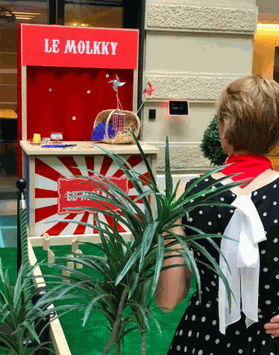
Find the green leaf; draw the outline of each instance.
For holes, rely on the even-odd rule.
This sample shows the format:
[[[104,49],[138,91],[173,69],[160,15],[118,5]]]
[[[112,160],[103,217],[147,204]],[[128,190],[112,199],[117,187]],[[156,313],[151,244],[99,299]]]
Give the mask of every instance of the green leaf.
[[[223,273],[218,264],[213,257],[209,254],[205,248],[194,241],[192,241],[192,243],[199,252],[203,254],[212,265],[213,265],[217,272],[217,275],[221,278],[224,283],[228,299],[229,309],[230,312],[231,310],[231,293],[232,293],[227,280]]]
[[[164,253],[164,237],[160,235],[158,235],[157,240],[157,254],[156,258],[155,271],[152,285],[151,292],[151,297],[153,297],[155,293],[156,289],[160,274],[161,268],[163,263]]]
[[[168,136],[166,136],[165,156],[165,176],[166,192],[166,196],[168,200],[171,196],[173,191],[173,182],[170,170],[170,164],[169,151],[169,147]]]
[[[34,330],[34,326],[32,326],[26,319],[25,321],[21,323],[21,327],[22,326],[27,329],[34,339],[39,343],[40,343],[40,340],[37,334],[35,328]]]
[[[128,179],[133,178],[135,177],[135,173],[134,175],[132,174],[134,170],[126,161],[125,164],[129,167],[129,171],[121,161],[121,157],[116,155],[100,146],[99,146],[92,143],[91,144],[97,147],[106,153],[118,166],[124,173],[127,177]],[[150,176],[155,180],[150,167],[146,158],[139,144],[137,144],[145,164]],[[149,203],[148,199],[144,197],[143,199],[147,214],[147,218],[152,219],[152,212]],[[144,192],[144,190],[141,182],[140,179],[137,179],[133,181],[135,189],[136,189],[139,194]],[[151,176],[149,171],[149,170],[151,171]]]
[[[133,273],[134,282],[130,290],[128,295],[128,299],[132,296],[135,290],[138,285],[139,280],[140,276],[140,273],[136,272]]]
[[[154,237],[155,237],[158,226],[158,221],[155,221],[148,225],[147,226],[145,230],[144,229],[143,236],[141,246],[140,258],[139,265],[139,272],[140,274],[143,265],[144,259],[149,249]]]
[[[180,244],[183,248],[185,252],[185,254],[181,252],[180,252],[185,261],[187,266],[190,264],[193,268],[196,275],[197,284],[200,302],[201,300],[201,281],[199,271],[197,267],[196,262],[193,256],[185,242],[184,242],[182,237],[170,231],[168,231]]]
[[[152,182],[155,184],[153,185],[157,185],[156,183],[156,179],[154,177],[152,170],[144,153],[141,146],[140,145],[132,130],[133,129],[130,129],[130,133],[131,133],[136,144],[144,161],[146,167]]]
[[[133,266],[140,256],[141,250],[141,246],[139,246],[133,253],[126,264],[123,269],[117,277],[116,280],[115,285],[118,285],[120,282],[125,276],[132,266]]]
[[[90,302],[85,311],[85,313],[83,321],[83,325],[84,327],[88,319],[90,313],[95,303],[104,298],[110,297],[114,297],[112,295],[106,294],[102,294],[93,298]]]

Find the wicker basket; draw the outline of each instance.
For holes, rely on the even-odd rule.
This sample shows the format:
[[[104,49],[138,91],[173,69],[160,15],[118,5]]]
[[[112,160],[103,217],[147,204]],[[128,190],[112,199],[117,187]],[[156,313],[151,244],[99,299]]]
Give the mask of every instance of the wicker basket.
[[[130,132],[130,128],[132,129],[136,137],[138,137],[140,129],[140,121],[138,117],[134,112],[117,109],[112,110],[105,110],[99,113],[96,118],[93,129],[102,122],[106,122],[106,134],[107,140],[103,140],[103,142],[111,144],[128,144],[134,142],[133,138]],[[116,112],[125,114],[125,124],[122,131],[116,131],[113,138],[109,138],[108,133],[108,123],[112,120],[113,116]]]

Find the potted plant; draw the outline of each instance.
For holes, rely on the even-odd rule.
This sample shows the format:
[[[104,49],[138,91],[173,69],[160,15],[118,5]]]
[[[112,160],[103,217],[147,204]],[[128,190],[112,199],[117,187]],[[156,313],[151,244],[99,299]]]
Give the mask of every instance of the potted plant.
[[[209,159],[211,164],[214,166],[219,166],[223,165],[227,157],[227,155],[223,150],[221,144],[218,126],[218,122],[217,115],[214,115],[214,116],[204,133],[200,147],[204,156],[205,157]]]
[[[58,258],[62,262],[69,261],[81,264],[98,272],[102,277],[102,281],[97,281],[85,273],[78,270],[70,269],[60,264],[50,264],[49,266],[71,271],[70,282],[56,298],[63,298],[66,294],[69,298],[84,297],[85,302],[84,325],[93,307],[99,310],[106,316],[110,324],[110,337],[102,355],[108,354],[110,348],[115,342],[116,346],[115,355],[119,354],[121,342],[127,333],[134,330],[140,331],[142,342],[141,354],[146,354],[146,332],[149,327],[149,320],[155,316],[150,308],[151,301],[154,296],[161,270],[182,265],[173,265],[162,269],[163,260],[171,257],[164,254],[171,250],[164,245],[164,240],[175,240],[168,246],[178,243],[184,250],[180,253],[189,268],[195,271],[198,291],[201,299],[201,285],[199,271],[196,262],[189,249],[191,246],[205,256],[208,261],[208,267],[212,270],[223,280],[226,287],[229,305],[231,301],[231,295],[228,283],[217,263],[206,250],[199,243],[199,239],[206,238],[219,252],[219,248],[212,238],[224,238],[219,235],[208,235],[200,229],[187,226],[199,234],[185,237],[176,234],[170,230],[176,225],[178,220],[195,208],[206,205],[232,206],[211,201],[210,198],[239,184],[232,183],[219,187],[215,186],[221,181],[232,176],[220,179],[198,193],[192,193],[193,185],[189,186],[180,198],[176,200],[176,193],[179,183],[174,187],[170,171],[169,148],[167,138],[165,153],[165,193],[161,193],[143,150],[135,137],[134,138],[149,174],[148,178],[135,171],[129,163],[122,157],[100,147],[118,166],[134,186],[138,194],[137,199],[132,199],[115,184],[105,177],[95,172],[89,179],[103,191],[103,196],[94,192],[82,191],[70,194],[71,197],[91,199],[106,207],[106,210],[84,206],[88,210],[92,209],[96,215],[97,226],[93,226],[87,223],[71,221],[99,230],[102,246],[93,245],[103,252],[103,256],[76,255],[70,258]],[[124,224],[132,232],[132,239],[130,245],[126,242],[117,230],[117,222]],[[103,213],[113,218],[114,227],[98,219],[97,213]],[[202,175],[195,184],[215,172],[220,171],[222,166]],[[151,210],[149,196],[155,196],[155,212]],[[138,198],[142,200],[145,207],[143,211],[136,205]],[[120,209],[122,213],[108,208],[109,203]],[[134,327],[126,328],[132,322]],[[125,309],[129,314],[124,315]]]

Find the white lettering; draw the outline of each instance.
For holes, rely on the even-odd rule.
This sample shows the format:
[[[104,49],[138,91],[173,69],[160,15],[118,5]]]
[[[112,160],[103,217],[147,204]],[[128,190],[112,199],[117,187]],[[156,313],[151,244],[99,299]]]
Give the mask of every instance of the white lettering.
[[[119,42],[114,42],[84,41],[80,40],[76,45],[76,40],[67,40],[64,53],[84,54],[105,55],[116,55],[116,50]],[[52,40],[53,43],[52,46],[53,47],[49,46],[49,39],[45,39],[45,52],[51,53],[50,52],[59,53],[59,40]],[[111,47],[111,53],[110,49],[109,44]],[[93,48],[92,46],[93,43]]]
[[[82,196],[81,201],[86,200],[84,201],[89,201],[91,200],[85,197],[83,197]],[[82,195],[85,195],[90,196],[91,194],[87,192],[86,192]]]
[[[49,48],[49,39],[45,39],[45,52],[47,53],[51,53],[52,52],[52,48]]]
[[[102,42],[102,54],[104,54],[108,55],[109,54],[108,49],[109,48],[107,48],[110,42]]]
[[[94,54],[100,54],[100,50],[99,47],[101,43],[102,42],[98,42],[94,41]]]
[[[53,53],[58,53],[59,51],[58,45],[59,45],[60,40],[56,39],[57,40],[52,40],[53,44]]]
[[[78,46],[78,51],[81,55],[82,54],[85,52],[85,43],[83,41],[79,41]]]
[[[75,40],[67,40],[65,51],[64,53],[68,53],[69,51],[71,54],[72,50],[75,55],[77,53],[76,49]]]
[[[86,41],[86,54],[92,54],[93,52],[92,48],[91,50],[90,47],[90,41]]]
[[[115,53],[116,49],[116,46],[119,44],[116,42],[111,42],[110,45],[111,43],[112,51],[112,55],[113,55],[117,54]]]

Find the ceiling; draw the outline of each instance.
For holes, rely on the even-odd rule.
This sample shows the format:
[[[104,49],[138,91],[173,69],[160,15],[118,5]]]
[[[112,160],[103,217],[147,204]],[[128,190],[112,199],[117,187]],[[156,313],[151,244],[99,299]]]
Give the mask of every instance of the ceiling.
[[[119,28],[123,27],[122,11],[122,7],[108,7],[93,5],[88,2],[84,4],[79,1],[79,3],[72,0],[69,0],[65,5],[65,26],[72,26],[97,27],[112,27]],[[13,13],[16,17],[16,23],[4,21],[0,22],[0,28],[10,29],[15,28],[17,23],[48,24],[48,1],[21,1],[17,2],[7,1],[0,1],[0,8],[3,7]],[[113,0],[116,2],[121,0]]]
[[[120,13],[122,12],[121,7],[116,8],[110,7],[106,7],[94,6],[94,1],[90,0],[66,0],[65,11],[65,25],[71,25],[75,24],[80,25],[83,23],[87,26],[101,27],[102,26],[111,27],[110,22],[116,27],[121,27],[122,17]],[[17,23],[21,22],[26,23],[35,23],[46,24],[48,21],[48,1],[44,0],[30,1],[18,1],[0,0],[0,7],[4,7],[16,13]],[[258,22],[266,22],[279,23],[279,0],[256,0],[255,2],[259,9]],[[110,2],[114,1],[120,4],[121,0],[103,0],[100,2],[110,1]],[[254,0],[244,0],[250,3],[254,3]]]

